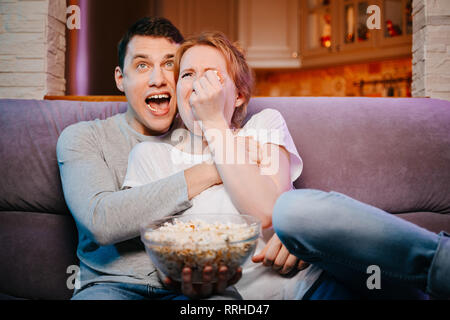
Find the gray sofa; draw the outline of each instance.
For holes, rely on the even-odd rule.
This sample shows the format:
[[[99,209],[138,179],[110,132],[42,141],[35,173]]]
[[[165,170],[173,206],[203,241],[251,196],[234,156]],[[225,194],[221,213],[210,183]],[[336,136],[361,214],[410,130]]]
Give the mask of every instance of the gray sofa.
[[[450,231],[450,102],[432,99],[354,98],[253,98],[249,106],[249,115],[268,107],[278,109],[284,116],[304,162],[304,172],[294,185],[298,188],[312,188],[338,191],[388,211],[434,232]],[[0,100],[0,173],[0,298],[53,299],[69,299],[73,292],[67,287],[68,267],[78,263],[76,256],[77,234],[74,222],[64,201],[55,153],[58,136],[65,127],[79,121],[104,118],[126,110],[126,102],[39,101],[33,100]]]

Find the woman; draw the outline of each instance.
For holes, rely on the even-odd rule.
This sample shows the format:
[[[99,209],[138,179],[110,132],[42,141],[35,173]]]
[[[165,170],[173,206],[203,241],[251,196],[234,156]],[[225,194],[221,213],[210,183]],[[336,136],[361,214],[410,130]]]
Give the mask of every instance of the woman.
[[[193,206],[183,213],[243,213],[256,216],[262,221],[263,235],[256,250],[262,250],[261,254],[254,257],[253,261],[273,266],[280,274],[288,274],[294,269],[304,267],[295,256],[291,255],[278,239],[271,229],[273,208],[278,197],[283,193],[294,188],[293,183],[301,174],[302,162],[281,114],[274,109],[267,109],[255,115],[242,127],[242,123],[251,94],[252,75],[243,55],[222,33],[205,33],[199,36],[189,39],[179,47],[175,60],[175,76],[177,80],[177,96],[178,110],[184,126],[172,134],[172,144],[145,142],[138,145],[130,153],[127,173],[123,187],[135,187],[172,174],[204,161],[214,161],[222,183],[206,190],[193,199]],[[319,276],[322,270],[312,266],[298,273],[292,278],[281,277],[277,272],[260,264],[249,263],[244,267],[242,279],[235,285],[244,299],[300,299]],[[263,247],[276,249],[267,250]]]

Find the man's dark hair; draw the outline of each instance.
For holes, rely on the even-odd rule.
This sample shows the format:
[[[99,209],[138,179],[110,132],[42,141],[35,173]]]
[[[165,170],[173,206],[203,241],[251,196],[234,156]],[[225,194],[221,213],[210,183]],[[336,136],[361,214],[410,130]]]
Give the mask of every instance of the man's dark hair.
[[[124,62],[128,44],[134,36],[139,35],[143,36],[147,36],[160,37],[165,38],[173,42],[178,44],[183,42],[184,38],[176,27],[167,19],[159,17],[146,17],[139,20],[130,27],[127,32],[120,41],[118,45],[118,58],[119,66],[123,72]]]

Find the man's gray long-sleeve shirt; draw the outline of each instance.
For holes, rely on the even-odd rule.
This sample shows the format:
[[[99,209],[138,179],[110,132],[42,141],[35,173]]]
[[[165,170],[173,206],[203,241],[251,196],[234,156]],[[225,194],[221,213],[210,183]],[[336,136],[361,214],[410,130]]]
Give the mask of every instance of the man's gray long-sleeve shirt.
[[[80,263],[81,288],[92,282],[107,281],[147,284],[157,287],[163,287],[139,237],[141,227],[152,219],[160,218],[178,213],[190,207],[191,203],[188,199],[187,189],[184,173],[180,172],[167,178],[139,187],[123,190],[121,188],[126,173],[129,153],[135,144],[144,141],[153,141],[170,142],[170,133],[157,137],[145,136],[132,129],[127,122],[124,114],[118,114],[107,119],[80,122],[66,128],[58,139],[57,156],[65,199],[68,206],[77,224],[79,241],[77,253]]]

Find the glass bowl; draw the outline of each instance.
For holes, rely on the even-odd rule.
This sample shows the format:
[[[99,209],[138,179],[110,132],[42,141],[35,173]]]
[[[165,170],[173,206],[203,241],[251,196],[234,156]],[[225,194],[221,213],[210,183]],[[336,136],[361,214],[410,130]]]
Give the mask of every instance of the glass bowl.
[[[213,269],[213,282],[217,282],[217,272],[220,266],[225,265],[230,270],[229,277],[233,276],[233,271],[244,264],[254,252],[261,232],[261,221],[257,218],[249,215],[229,214],[187,214],[189,215],[174,216],[152,221],[141,229],[141,240],[144,244],[146,251],[154,265],[165,275],[177,281],[181,281],[182,269],[186,266],[192,268],[192,283],[201,283],[203,268],[210,265]]]

